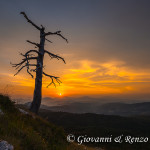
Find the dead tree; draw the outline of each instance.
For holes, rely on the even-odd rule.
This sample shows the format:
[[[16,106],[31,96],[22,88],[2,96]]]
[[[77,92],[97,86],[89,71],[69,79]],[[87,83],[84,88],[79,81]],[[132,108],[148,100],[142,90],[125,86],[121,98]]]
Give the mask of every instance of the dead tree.
[[[41,26],[38,26],[33,22],[29,19],[25,12],[21,12],[20,14],[22,14],[27,21],[29,23],[37,29],[40,33],[40,43],[30,42],[32,41],[27,40],[27,42],[35,46],[35,48],[38,48],[38,50],[30,50],[28,51],[24,54],[20,53],[23,57],[22,61],[20,63],[16,64],[12,64],[12,67],[14,67],[18,70],[16,74],[14,75],[17,75],[21,70],[25,68],[27,69],[27,72],[33,79],[34,77],[32,73],[32,72],[36,72],[35,85],[33,100],[30,107],[30,110],[35,113],[38,113],[38,111],[40,107],[42,95],[42,79],[43,75],[49,77],[51,80],[50,84],[47,87],[51,85],[51,84],[55,84],[53,85],[56,86],[55,82],[56,83],[60,84],[61,82],[58,77],[51,75],[48,74],[43,71],[43,63],[44,55],[45,53],[49,55],[51,59],[52,58],[55,58],[59,60],[62,60],[65,64],[65,62],[64,58],[61,57],[50,52],[44,48],[45,44],[45,41],[52,43],[51,41],[47,39],[47,36],[54,35],[56,35],[60,37],[66,41],[67,43],[68,41],[61,33],[61,31],[51,32],[45,32],[45,27]],[[36,60],[36,64],[32,63],[29,63],[33,60]]]

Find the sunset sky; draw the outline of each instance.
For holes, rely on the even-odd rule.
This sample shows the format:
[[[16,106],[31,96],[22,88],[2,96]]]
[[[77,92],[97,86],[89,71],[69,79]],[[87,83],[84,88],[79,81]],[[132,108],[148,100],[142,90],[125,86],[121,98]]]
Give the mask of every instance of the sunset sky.
[[[83,96],[100,97],[104,95],[106,96],[131,97],[145,99],[150,99],[150,0],[73,0],[26,0],[22,1],[18,0],[1,0],[0,3],[0,84],[0,92],[11,95],[13,97],[32,97],[34,88],[34,81],[25,70],[14,77],[16,70],[10,66],[10,62],[17,63],[23,58],[19,54],[19,52],[24,53],[30,49],[35,49],[32,45],[27,43],[26,40],[30,40],[35,42],[39,42],[39,31],[37,30],[26,21],[24,17],[20,15],[20,11],[25,11],[29,18],[35,23],[40,26],[41,24],[46,27],[46,31],[55,32],[53,31],[61,30],[63,35],[70,41],[68,43],[56,36],[47,37],[53,42],[53,44],[46,42],[46,49],[65,58],[67,64],[65,64],[60,60],[55,59],[51,60],[49,56],[45,55],[44,65],[45,67],[44,71],[49,74],[59,76],[62,83],[55,88],[53,85],[48,88],[45,87],[50,83],[50,79],[46,77],[43,78],[43,88],[42,92],[44,97],[75,96]]]

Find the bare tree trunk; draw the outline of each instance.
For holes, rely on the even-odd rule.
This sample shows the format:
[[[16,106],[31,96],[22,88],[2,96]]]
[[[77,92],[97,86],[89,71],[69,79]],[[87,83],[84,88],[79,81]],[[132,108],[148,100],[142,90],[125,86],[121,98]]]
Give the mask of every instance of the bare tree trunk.
[[[44,29],[40,31],[40,41],[39,52],[37,62],[36,72],[35,85],[33,100],[33,102],[31,104],[30,110],[35,113],[37,114],[40,107],[42,96],[42,82],[43,66],[44,50],[45,37],[44,34]]]
[[[35,86],[34,92],[33,101],[31,104],[30,110],[35,113],[37,114],[39,110],[41,104],[42,94],[42,75],[44,75],[50,78],[51,80],[50,84],[47,87],[51,85],[51,84],[55,84],[53,85],[56,86],[55,83],[56,81],[59,85],[61,82],[58,77],[52,75],[46,74],[48,73],[43,72],[43,65],[44,53],[47,53],[50,57],[51,58],[55,58],[59,60],[61,59],[64,63],[66,63],[65,62],[64,58],[63,58],[48,51],[44,49],[45,40],[51,43],[52,43],[51,41],[46,38],[46,36],[51,35],[56,35],[60,37],[66,41],[67,43],[68,41],[61,33],[61,31],[51,32],[44,32],[45,28],[41,25],[41,27],[38,26],[33,22],[29,19],[25,12],[20,12],[20,14],[22,14],[27,21],[29,23],[33,26],[38,30],[40,31],[40,44],[38,43],[32,42],[28,40],[26,41],[29,43],[39,48],[39,50],[30,50],[28,51],[24,54],[20,53],[23,57],[22,61],[20,63],[16,64],[12,64],[12,67],[14,67],[19,70],[18,71],[14,76],[18,74],[23,68],[27,68],[27,72],[33,79],[34,77],[31,72],[32,71],[36,71]],[[31,65],[30,60],[37,60],[37,63],[32,64]],[[32,57],[32,53],[37,54],[39,55],[36,57]],[[36,69],[32,69],[29,67],[36,67]]]

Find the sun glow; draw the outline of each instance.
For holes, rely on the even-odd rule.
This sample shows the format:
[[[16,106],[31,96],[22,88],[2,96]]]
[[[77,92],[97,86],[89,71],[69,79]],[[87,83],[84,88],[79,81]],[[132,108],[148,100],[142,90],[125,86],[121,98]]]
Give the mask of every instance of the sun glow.
[[[57,94],[60,96],[62,96],[62,93]]]

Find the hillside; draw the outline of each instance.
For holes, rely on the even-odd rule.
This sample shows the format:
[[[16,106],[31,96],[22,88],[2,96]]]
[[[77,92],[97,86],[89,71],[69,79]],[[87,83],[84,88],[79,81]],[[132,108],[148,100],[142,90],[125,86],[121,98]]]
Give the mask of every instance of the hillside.
[[[66,139],[66,135],[63,129],[63,128],[57,126],[33,114],[32,114],[26,110],[20,109],[22,111],[19,111],[19,107],[18,109],[13,102],[6,96],[0,95],[0,111],[1,109],[0,118],[0,141],[4,140],[13,145],[14,146],[14,150],[74,150],[76,149],[81,150],[85,149],[85,146],[80,146],[74,143],[68,143]],[[92,148],[87,148],[87,150],[92,150]]]
[[[149,116],[145,116],[127,117],[116,116],[108,115],[93,114],[91,113],[80,114],[61,112],[53,112],[49,110],[40,109],[40,115],[44,118],[45,118],[51,122],[63,127],[68,134],[71,133],[75,135],[76,136],[82,135],[86,135],[92,137],[107,137],[111,135],[114,137],[118,136],[123,134],[124,136],[143,137],[150,137],[150,120]],[[104,147],[107,150],[149,150],[150,148],[150,143],[149,141],[146,143],[135,143],[131,144],[123,142],[122,144],[112,142],[110,143],[85,143],[92,146]]]

